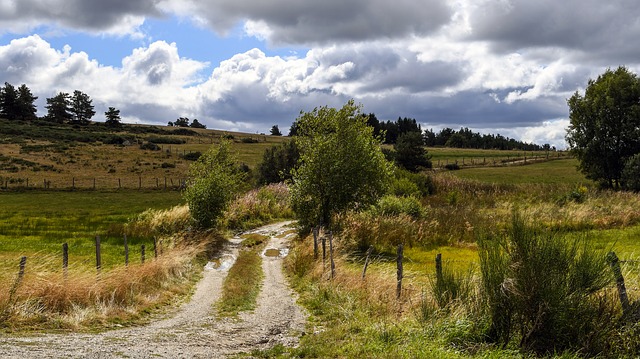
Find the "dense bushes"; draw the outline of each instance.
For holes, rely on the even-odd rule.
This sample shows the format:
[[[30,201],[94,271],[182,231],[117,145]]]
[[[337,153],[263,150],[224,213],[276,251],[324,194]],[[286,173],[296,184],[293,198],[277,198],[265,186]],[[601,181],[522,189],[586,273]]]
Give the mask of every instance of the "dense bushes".
[[[479,239],[479,250],[482,285],[482,297],[490,322],[486,337],[493,342],[507,344],[516,339],[523,350],[539,354],[549,354],[571,350],[595,355],[607,349],[607,339],[615,328],[616,308],[602,290],[612,281],[603,252],[595,250],[583,241],[573,240],[529,227],[519,215],[515,214],[507,233],[501,236],[489,235]]]

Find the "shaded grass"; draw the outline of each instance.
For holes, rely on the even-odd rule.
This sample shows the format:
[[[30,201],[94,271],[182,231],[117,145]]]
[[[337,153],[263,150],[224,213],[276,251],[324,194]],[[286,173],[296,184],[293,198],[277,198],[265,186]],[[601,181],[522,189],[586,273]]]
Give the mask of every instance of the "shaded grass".
[[[241,250],[236,261],[229,271],[223,285],[221,299],[216,303],[217,311],[220,316],[237,316],[239,312],[255,309],[257,297],[259,293],[264,275],[262,268],[262,259],[258,251],[259,247],[249,250]]]

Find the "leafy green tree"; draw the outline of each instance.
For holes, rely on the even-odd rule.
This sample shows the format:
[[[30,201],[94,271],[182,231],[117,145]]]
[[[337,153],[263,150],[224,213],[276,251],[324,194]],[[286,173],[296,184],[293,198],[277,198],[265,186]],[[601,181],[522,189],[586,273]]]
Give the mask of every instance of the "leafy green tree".
[[[238,193],[246,175],[237,165],[234,157],[231,152],[229,141],[223,141],[218,145],[214,145],[195,162],[191,166],[189,170],[189,178],[184,195],[189,207],[191,216],[196,227],[203,229],[215,226],[230,202]]]
[[[375,202],[386,190],[391,178],[392,164],[385,160],[380,147],[380,141],[373,136],[373,128],[367,125],[367,118],[361,114],[361,108],[351,100],[340,109],[325,107],[315,108],[312,112],[301,113],[297,120],[297,136],[295,140],[300,148],[301,154],[299,167],[293,171],[292,198],[292,206],[303,227],[309,227],[317,224],[330,225],[332,216],[350,209],[364,208]]]
[[[105,114],[106,119],[105,124],[106,125],[110,127],[120,127],[121,123],[120,110],[117,109],[113,107],[109,107]]]
[[[395,153],[395,160],[398,165],[412,172],[417,172],[422,168],[431,168],[432,164],[423,143],[423,138],[421,132],[412,131],[400,134],[394,147]]]
[[[64,123],[72,119],[73,115],[70,111],[70,96],[68,93],[60,92],[55,96],[51,98],[46,99],[47,104],[45,107],[48,111],[46,118],[50,121],[60,123]]]
[[[190,121],[188,118],[184,117],[180,117],[180,118],[176,120],[173,124],[173,126],[180,127],[189,127],[189,123]]]
[[[90,96],[78,90],[75,90],[73,95],[71,98],[71,104],[70,111],[74,117],[72,119],[74,123],[85,125],[89,123],[90,119],[95,115],[94,107],[92,104],[92,100]]]
[[[23,83],[18,89],[17,106],[18,118],[24,120],[33,120],[37,119],[36,113],[37,111],[36,107],[34,103],[38,97],[33,95],[28,87]]]
[[[270,131],[270,134],[273,136],[282,136],[282,134],[280,130],[279,129],[278,125],[273,125]]]
[[[272,147],[265,150],[262,161],[258,166],[258,184],[263,185],[282,182],[292,179],[292,170],[297,167],[300,156],[299,150],[296,142],[291,140]]]
[[[622,182],[625,189],[637,192],[640,192],[640,152],[631,157],[626,161],[624,169],[622,173]]]
[[[635,154],[640,153],[640,82],[636,75],[624,67],[620,67],[613,71],[609,69],[595,80],[589,80],[584,96],[576,92],[568,101],[570,112],[570,123],[566,137],[572,152],[579,161],[579,168],[587,178],[600,182],[603,186],[611,188],[619,188],[622,172],[626,161]]]
[[[192,123],[189,126],[192,128],[199,128],[206,129],[206,125],[205,125],[201,123],[196,119],[194,119]]]
[[[14,120],[18,118],[19,112],[18,92],[16,90],[14,86],[7,82],[5,82],[4,87],[0,88],[0,116],[9,120]]]

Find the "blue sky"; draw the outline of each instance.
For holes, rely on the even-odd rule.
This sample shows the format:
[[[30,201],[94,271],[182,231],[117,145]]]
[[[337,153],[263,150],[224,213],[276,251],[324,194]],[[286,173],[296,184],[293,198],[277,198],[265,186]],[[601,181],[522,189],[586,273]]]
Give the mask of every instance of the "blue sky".
[[[91,96],[99,115],[110,105],[120,109],[125,122],[164,124],[183,116],[197,119],[211,128],[265,133],[276,123],[285,132],[301,110],[308,111],[317,106],[339,107],[352,98],[380,119],[415,118],[424,128],[465,127],[485,133],[499,133],[516,139],[565,147],[564,136],[568,121],[566,99],[608,68],[624,65],[636,73],[640,67],[640,11],[633,0],[613,0],[605,3],[595,0],[540,1],[510,0],[395,0],[326,0],[321,2],[286,0],[259,2],[252,0],[141,0],[137,1],[59,0],[0,0],[0,81],[28,85],[38,97],[40,114],[44,114],[44,100],[60,91],[82,90]]]

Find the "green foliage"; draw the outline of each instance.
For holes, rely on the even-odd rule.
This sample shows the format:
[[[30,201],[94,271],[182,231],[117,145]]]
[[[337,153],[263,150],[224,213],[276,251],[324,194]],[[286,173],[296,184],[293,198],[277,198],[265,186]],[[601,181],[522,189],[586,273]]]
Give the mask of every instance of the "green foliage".
[[[395,216],[404,214],[416,219],[421,218],[425,215],[425,210],[418,199],[414,197],[399,197],[387,195],[379,199],[377,203],[370,211],[375,214],[380,215],[390,215]]]
[[[90,119],[95,115],[94,107],[91,99],[88,95],[79,90],[75,90],[73,95],[70,100],[70,106],[69,110],[73,116],[72,119],[73,123],[85,125],[89,123]]]
[[[107,111],[105,112],[106,122],[105,120],[105,125],[109,127],[119,127],[121,126],[120,119],[121,119],[120,114],[120,110],[117,109],[113,107],[109,107]]]
[[[277,183],[289,180],[292,178],[292,172],[297,165],[300,157],[299,149],[295,141],[288,141],[264,150],[262,161],[258,166],[258,185],[264,185],[272,183]]]
[[[278,126],[279,125],[273,125],[270,131],[270,134],[273,136],[282,136],[282,134]]]
[[[60,92],[55,97],[45,99],[47,103],[46,107],[48,112],[46,117],[49,121],[57,123],[64,123],[73,118],[73,115],[70,111],[71,102],[70,101],[70,96],[68,93]]]
[[[395,175],[391,184],[390,193],[399,196],[414,196],[420,198],[435,194],[436,190],[435,184],[433,182],[432,177],[423,173],[413,173],[398,167],[394,173]]]
[[[624,169],[622,175],[622,182],[625,189],[637,192],[640,192],[640,153],[638,153],[628,159],[625,163]]]
[[[239,191],[244,175],[237,167],[233,156],[230,151],[230,144],[226,141],[222,141],[218,146],[214,145],[194,163],[190,166],[188,183],[184,195],[189,207],[195,226],[199,228],[209,228],[215,226],[229,204]]]
[[[373,136],[371,127],[367,125],[366,118],[361,115],[360,108],[351,100],[340,109],[321,107],[300,115],[296,121],[298,127],[296,140],[301,150],[300,167],[294,171],[292,190],[292,199],[293,207],[303,227],[310,227],[319,223],[329,225],[333,215],[355,208],[365,208],[376,201],[385,191],[388,185],[392,171],[391,164],[386,161],[380,149],[380,142]]]
[[[640,152],[640,81],[636,75],[624,67],[620,67],[614,71],[609,69],[595,80],[590,80],[583,96],[576,92],[568,101],[570,112],[570,124],[566,138],[570,146],[572,152],[580,162],[579,168],[588,178],[600,182],[603,186],[611,188],[619,188],[623,169],[626,161],[632,156]]]
[[[473,272],[470,270],[465,272],[458,270],[452,270],[444,263],[440,274],[437,273],[429,278],[429,285],[434,298],[439,308],[444,309],[450,308],[451,306],[460,301],[464,301],[470,298],[473,291],[472,278],[473,280]]]
[[[598,354],[607,347],[603,337],[609,334],[615,324],[611,319],[617,311],[602,290],[612,282],[604,253],[593,249],[584,241],[567,239],[551,233],[545,233],[526,225],[523,219],[515,212],[510,229],[502,236],[487,235],[479,240],[479,253],[482,278],[482,294],[490,319],[490,327],[487,334],[489,339],[498,343],[508,344],[513,338],[517,338],[523,350],[538,354],[548,354],[570,350],[577,350],[590,354]]]
[[[194,119],[192,123],[189,126],[189,127],[194,128],[206,129],[206,125],[205,125],[201,123],[196,119]]]
[[[432,164],[423,143],[423,139],[420,132],[411,131],[399,135],[394,147],[396,153],[395,160],[398,165],[412,172],[416,172],[422,169],[431,168]]]

